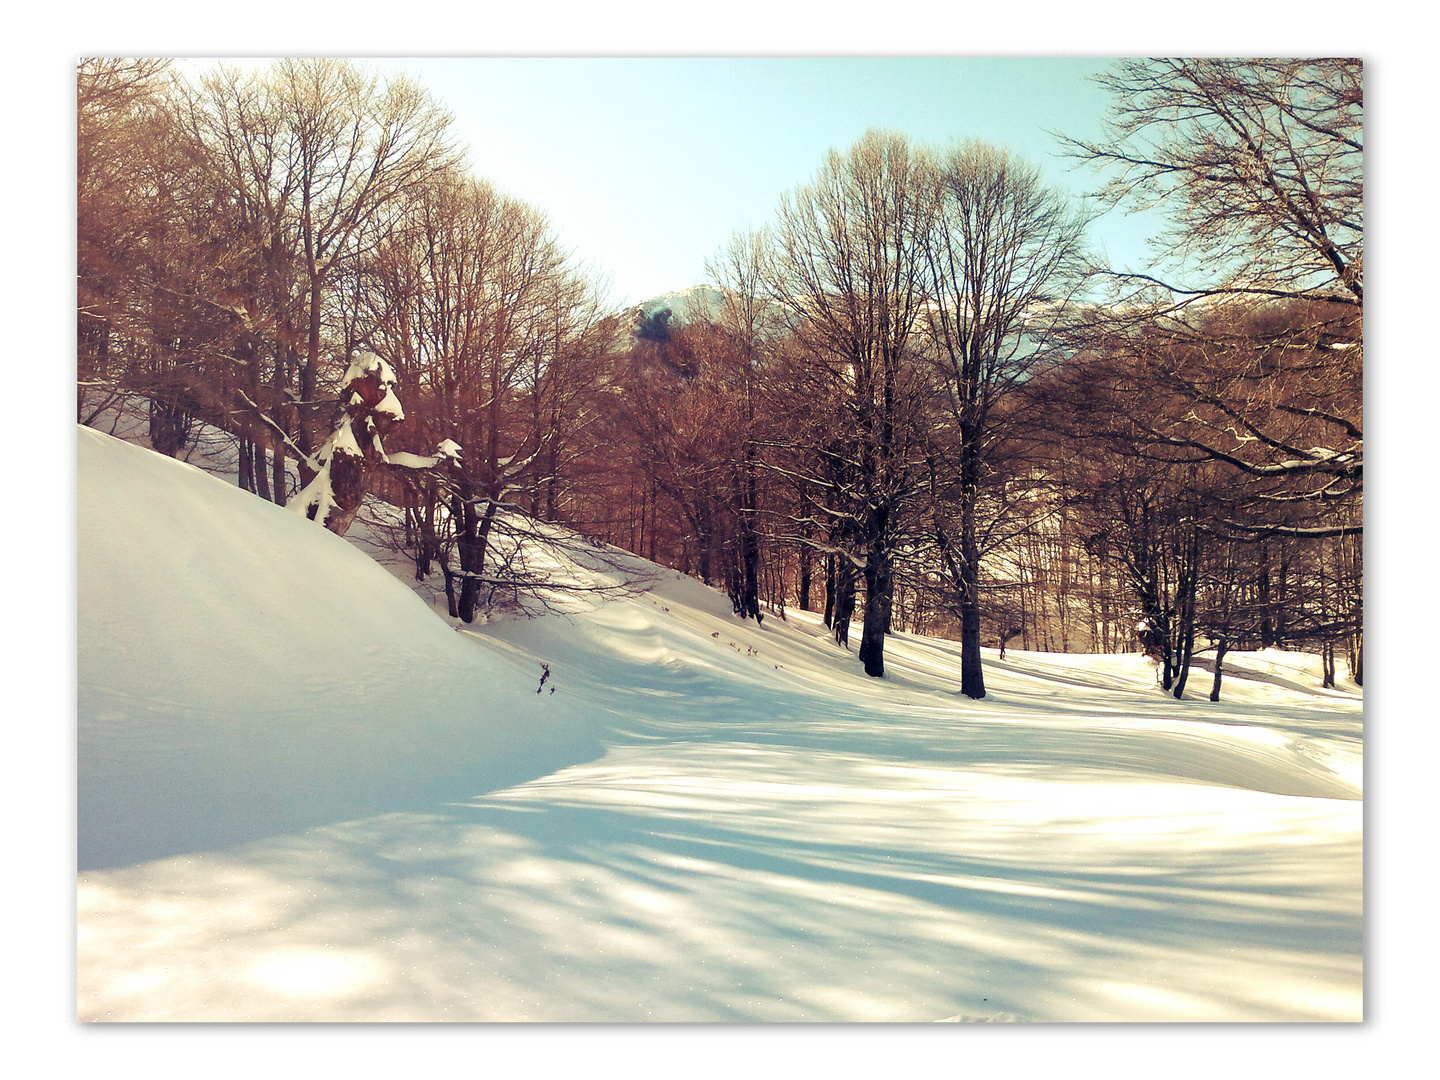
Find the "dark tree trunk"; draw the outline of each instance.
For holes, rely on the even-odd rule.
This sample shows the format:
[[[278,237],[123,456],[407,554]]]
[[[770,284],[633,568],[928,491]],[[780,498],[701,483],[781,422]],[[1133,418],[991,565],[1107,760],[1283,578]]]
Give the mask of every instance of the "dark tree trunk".
[[[986,694],[981,655],[981,616],[979,600],[979,553],[974,530],[973,509],[966,507],[961,529],[960,592],[961,636],[961,694],[972,699],[982,699]]]
[[[1173,690],[1173,696],[1178,700],[1183,699],[1183,694],[1188,678],[1193,652],[1194,629],[1192,624],[1187,630],[1177,655],[1177,677]]]
[[[758,599],[759,590],[758,585],[759,542],[752,523],[742,518],[740,543],[741,551],[741,577],[738,604],[741,617],[754,617],[758,624],[761,620]]]
[[[418,537],[416,548],[416,581],[423,581],[431,571],[432,563],[443,558],[435,531],[434,520],[437,498],[434,488],[427,488],[422,497],[424,501],[423,509],[417,506],[415,512]]]
[[[252,450],[252,445],[248,439],[240,437],[238,447],[238,486],[243,490],[253,493],[255,489],[254,474],[254,460]]]
[[[1275,603],[1275,621],[1274,634],[1276,647],[1283,647],[1287,639],[1288,631],[1287,619],[1288,583],[1288,575],[1291,563],[1290,553],[1283,553],[1280,559],[1277,576]]]
[[[827,554],[825,566],[825,592],[824,625],[828,628],[833,628],[836,608],[836,557],[833,552]]]
[[[1357,586],[1351,612],[1352,629],[1347,638],[1347,658],[1351,676],[1357,686],[1363,686],[1363,598],[1358,584],[1363,570],[1357,557],[1355,569]]]
[[[249,396],[255,403],[262,400],[260,388],[261,383],[256,343],[252,335],[246,334],[237,345],[237,350],[242,366]],[[264,463],[260,462],[257,469],[256,445],[250,437],[241,436],[239,444],[239,458],[240,486],[245,490],[258,493],[257,473],[263,473]],[[268,500],[268,489],[264,497]]]
[[[848,632],[856,601],[856,582],[858,576],[850,560],[846,559],[838,563],[836,570],[837,579],[833,617],[833,630],[836,643],[848,649]]]
[[[440,567],[443,575],[449,615],[453,618],[460,617],[457,595],[454,586],[454,575],[447,560],[442,560]]]
[[[891,606],[893,599],[893,573],[888,552],[878,540],[872,547],[864,573],[866,585],[866,602],[862,627],[862,637],[858,655],[868,676],[879,678],[884,676],[884,652],[885,636],[889,629]]]
[[[695,528],[699,574],[702,581],[709,585],[712,580],[712,532],[706,511],[702,508],[695,513]]]
[[[810,608],[810,599],[812,579],[813,551],[808,545],[802,545],[799,551],[798,559],[799,563],[799,588],[798,603],[800,610],[809,612]]]
[[[300,367],[299,399],[295,435],[295,442],[304,455],[312,457],[316,446],[314,427],[319,360],[323,281],[316,274],[312,265],[308,315],[309,327],[304,362]],[[314,478],[315,473],[302,460],[299,464],[300,484],[302,488]]]
[[[980,614],[977,605],[962,603],[961,618],[961,694],[973,699],[980,699],[986,696],[980,650]]]
[[[1185,548],[1179,560],[1180,570],[1177,586],[1177,633],[1176,644],[1178,676],[1173,692],[1175,699],[1181,699],[1187,680],[1193,654],[1195,631],[1195,611],[1198,586],[1200,555],[1200,542],[1199,529],[1191,525],[1185,538]]]
[[[267,501],[271,500],[271,491],[269,467],[265,446],[256,442],[253,446],[253,455],[252,476],[255,486],[256,494]]]
[[[453,501],[452,513],[460,524],[460,534],[457,541],[462,576],[458,606],[458,616],[466,623],[472,622],[475,616],[480,583],[474,575],[480,574],[480,568],[477,564],[479,516],[476,511],[473,485],[468,478],[462,478],[459,485],[460,491]]]
[[[959,601],[961,621],[961,694],[977,701],[986,695],[980,647],[981,618],[979,584],[980,556],[976,522],[980,475],[981,448],[980,443],[981,427],[968,418],[962,425],[959,468],[961,487],[959,511]]]
[[[742,583],[742,614],[747,613],[759,623],[762,618],[759,609],[759,537],[756,525],[757,501],[755,466],[751,459],[752,449],[747,441],[744,479],[741,494],[741,546],[743,578]]]
[[[1228,650],[1228,640],[1222,637],[1217,641],[1213,684],[1209,697],[1210,702],[1219,702],[1222,679],[1222,668],[1223,660]]]
[[[191,424],[191,418],[182,407],[171,401],[159,401],[151,399],[149,414],[150,439],[154,450],[165,455],[173,457],[188,443]]]
[[[280,506],[286,506],[288,497],[287,482],[285,467],[285,455],[283,450],[277,446],[273,454],[272,471],[273,501]]]
[[[291,405],[281,409],[278,403],[285,401],[288,374],[293,366],[293,348],[287,344],[277,351],[275,369],[272,384],[277,405],[275,418],[293,430],[296,416],[295,407]],[[272,476],[272,498],[275,503],[282,506],[286,505],[287,493],[284,465],[285,450],[278,442],[273,451]]]

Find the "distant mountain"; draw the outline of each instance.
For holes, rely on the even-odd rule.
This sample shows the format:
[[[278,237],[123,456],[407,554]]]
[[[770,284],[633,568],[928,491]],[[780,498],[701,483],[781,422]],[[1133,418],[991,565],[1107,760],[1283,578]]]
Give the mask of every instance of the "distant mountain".
[[[672,312],[672,321],[682,324],[692,322],[707,316],[716,318],[724,300],[724,290],[718,286],[710,284],[701,284],[666,293],[636,305],[636,309],[650,317],[667,308]]]
[[[633,338],[646,337],[658,338],[664,336],[664,328],[680,326],[710,320],[720,320],[727,292],[723,287],[711,284],[701,284],[662,294],[628,308],[622,321],[623,331]],[[768,313],[766,320],[772,332],[784,319],[779,305],[772,302],[766,305]]]
[[[701,284],[655,296],[627,309],[621,326],[630,337],[662,337],[665,327],[683,325],[718,317],[724,298],[724,290],[712,284]]]

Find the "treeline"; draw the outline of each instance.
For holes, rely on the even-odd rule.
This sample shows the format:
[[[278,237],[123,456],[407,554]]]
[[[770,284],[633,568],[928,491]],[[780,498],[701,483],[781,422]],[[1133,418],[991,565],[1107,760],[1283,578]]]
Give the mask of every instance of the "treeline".
[[[150,62],[97,61],[80,68],[79,406],[82,423],[129,394],[147,402],[153,445],[174,454],[202,422],[231,433],[239,445],[241,486],[284,503],[288,459],[306,484],[341,410],[340,383],[366,352],[389,363],[406,417],[387,434],[370,486],[400,508],[417,575],[443,574],[453,613],[468,620],[489,601],[541,582],[516,541],[536,522],[555,521],[725,587],[741,617],[815,609],[872,676],[884,674],[885,635],[897,628],[959,637],[964,694],[984,696],[980,644],[1066,650],[1146,649],[1178,697],[1197,651],[1214,648],[1215,694],[1226,649],[1295,644],[1321,649],[1332,682],[1337,650],[1361,679],[1362,106],[1359,62],[1127,61],[1108,78],[1116,103],[1108,142],[1069,144],[1075,155],[1109,167],[1108,199],[1168,202],[1178,230],[1150,275],[1098,271],[1085,247],[1086,216],[1029,165],[975,142],[937,151],[879,132],[828,156],[813,179],[786,195],[768,229],[735,238],[712,262],[715,301],[683,315],[607,311],[593,279],[557,246],[540,213],[463,172],[444,117],[418,88],[333,61],[282,61],[254,76],[220,69],[192,87]]]
[[[285,463],[298,466],[298,486],[329,480],[334,434],[359,394],[344,381],[372,369],[392,380],[406,417],[384,440],[367,440],[350,481],[372,483],[406,507],[419,573],[443,569],[453,612],[471,620],[485,590],[493,532],[514,524],[497,510],[522,492],[529,511],[555,516],[583,405],[617,333],[592,276],[560,248],[542,213],[467,173],[450,131],[450,117],[408,79],[382,80],[343,60],[282,60],[251,74],[221,64],[194,83],[173,76],[162,61],[95,60],[79,70],[78,368],[80,421],[89,422],[130,394],[146,400],[154,448],[176,454],[203,424],[231,433],[239,443],[239,485],[284,506],[296,492]],[[333,502],[328,491],[310,499],[311,515]],[[321,519],[342,530],[351,514]]]

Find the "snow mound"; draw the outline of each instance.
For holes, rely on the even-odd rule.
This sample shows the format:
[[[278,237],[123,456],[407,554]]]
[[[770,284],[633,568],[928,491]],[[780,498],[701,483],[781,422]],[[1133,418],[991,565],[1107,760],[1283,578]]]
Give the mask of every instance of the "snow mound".
[[[356,548],[314,524],[185,464],[81,427],[78,451],[78,721],[79,865],[82,870],[201,850],[365,814],[468,797],[596,756],[600,746],[566,699],[534,693],[541,671],[479,648],[455,633],[407,588]]]

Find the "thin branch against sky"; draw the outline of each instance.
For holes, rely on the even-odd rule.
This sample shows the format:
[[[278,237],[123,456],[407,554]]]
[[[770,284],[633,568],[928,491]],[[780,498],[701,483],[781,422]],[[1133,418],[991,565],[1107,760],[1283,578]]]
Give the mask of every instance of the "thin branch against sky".
[[[828,150],[846,148],[871,127],[898,131],[921,143],[943,145],[955,139],[981,138],[1033,160],[1047,180],[1080,194],[1096,185],[1094,175],[1074,170],[1051,133],[1098,138],[1108,98],[1089,77],[1109,67],[1100,58],[591,58],[405,58],[365,60],[385,74],[408,72],[451,111],[474,172],[544,211],[574,254],[610,278],[615,303],[634,303],[707,280],[704,265],[736,232],[768,224],[782,193],[811,178]],[[1160,230],[1157,220],[1110,213],[1096,221],[1091,235],[1117,265],[1131,270],[1143,267],[1146,240]],[[198,60],[182,65],[188,73],[201,70],[211,62]]]

